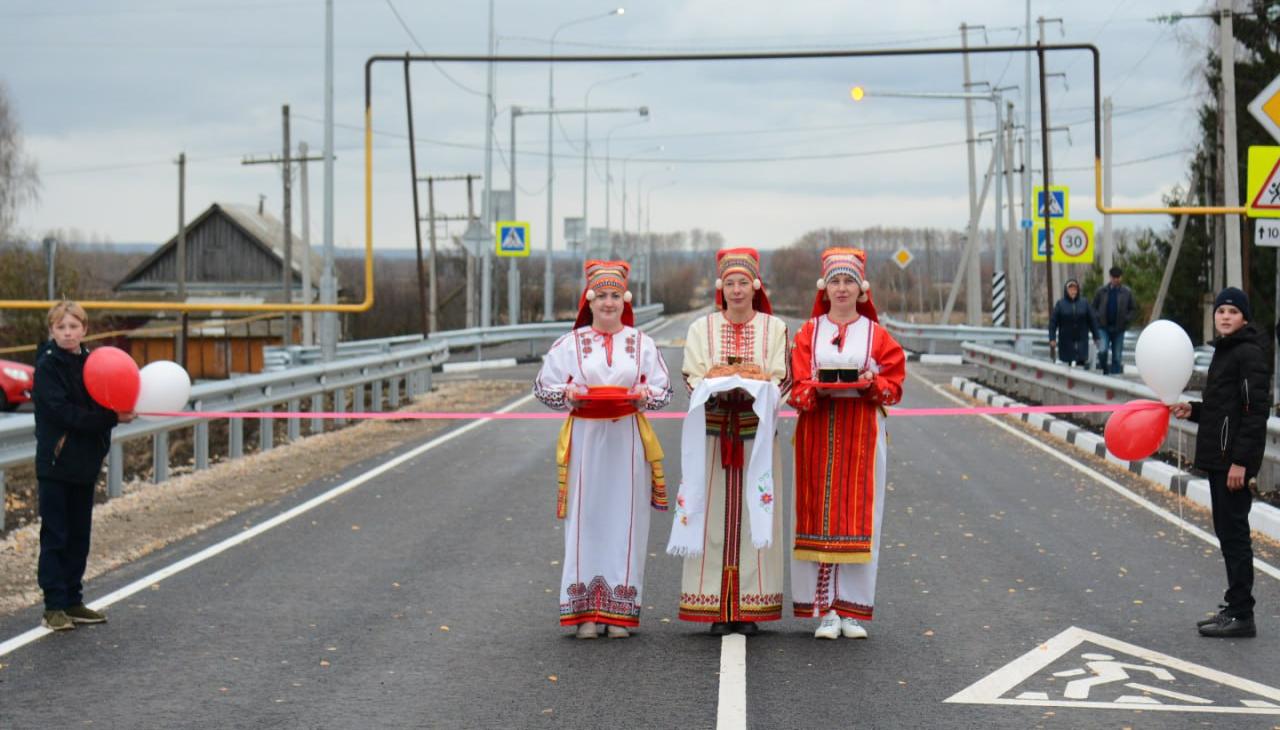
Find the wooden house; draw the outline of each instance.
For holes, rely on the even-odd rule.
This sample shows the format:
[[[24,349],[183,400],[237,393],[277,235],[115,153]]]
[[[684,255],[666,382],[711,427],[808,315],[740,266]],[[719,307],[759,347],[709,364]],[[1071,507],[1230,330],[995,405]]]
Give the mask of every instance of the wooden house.
[[[186,302],[266,303],[283,301],[284,237],[282,221],[259,207],[215,202],[186,227]],[[188,317],[187,368],[193,379],[229,377],[233,374],[261,372],[264,346],[282,344],[283,317],[214,312],[193,314]],[[177,238],[176,234],[119,281],[114,288],[121,300],[177,300]],[[129,334],[129,350],[140,366],[156,360],[177,360],[175,346],[181,320],[173,313],[153,319]],[[304,246],[297,236],[291,236],[292,302],[303,301],[302,274]],[[311,283],[306,301],[316,301],[322,272],[321,256],[310,256]],[[299,343],[301,327],[297,316],[292,318],[291,343]]]

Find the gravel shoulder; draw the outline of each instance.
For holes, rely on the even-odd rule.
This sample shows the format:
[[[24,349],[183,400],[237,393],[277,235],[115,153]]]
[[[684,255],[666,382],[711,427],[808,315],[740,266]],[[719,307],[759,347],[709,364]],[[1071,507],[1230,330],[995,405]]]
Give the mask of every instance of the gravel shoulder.
[[[278,499],[303,486],[361,461],[395,449],[408,442],[425,440],[448,427],[447,421],[370,421],[300,440],[281,448],[217,464],[208,469],[179,476],[160,484],[137,480],[126,485],[123,497],[95,506],[91,551],[85,576],[86,581],[224,521],[244,511]],[[10,532],[0,544],[0,616],[11,614],[42,600],[35,576],[39,545],[39,521]],[[483,411],[493,409],[528,391],[528,382],[510,380],[445,382],[398,411]]]

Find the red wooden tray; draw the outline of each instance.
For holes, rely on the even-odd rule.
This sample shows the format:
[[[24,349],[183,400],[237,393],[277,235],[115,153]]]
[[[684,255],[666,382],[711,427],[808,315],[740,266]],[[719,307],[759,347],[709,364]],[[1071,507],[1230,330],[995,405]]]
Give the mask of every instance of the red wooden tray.
[[[603,403],[608,402],[622,402],[636,400],[640,397],[625,386],[589,386],[587,393],[576,395],[576,400],[586,403],[591,402]]]

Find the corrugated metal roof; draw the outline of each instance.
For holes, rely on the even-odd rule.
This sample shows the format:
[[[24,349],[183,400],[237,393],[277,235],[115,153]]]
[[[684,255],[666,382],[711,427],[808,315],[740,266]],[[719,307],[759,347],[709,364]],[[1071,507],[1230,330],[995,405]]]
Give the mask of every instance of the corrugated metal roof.
[[[284,228],[282,220],[267,212],[259,213],[257,206],[232,203],[219,203],[214,204],[248,232],[265,244],[282,260],[284,256]],[[323,258],[314,249],[310,258],[312,285],[318,287],[323,270]],[[291,264],[294,270],[302,274],[301,260],[303,245],[301,239],[291,230],[293,245]]]

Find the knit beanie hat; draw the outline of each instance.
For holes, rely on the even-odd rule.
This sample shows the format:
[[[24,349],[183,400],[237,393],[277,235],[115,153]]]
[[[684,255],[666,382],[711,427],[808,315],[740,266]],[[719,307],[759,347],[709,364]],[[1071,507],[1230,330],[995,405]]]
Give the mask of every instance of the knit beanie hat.
[[[1226,287],[1216,297],[1214,303],[1214,308],[1215,312],[1221,306],[1225,304],[1234,306],[1241,312],[1246,322],[1252,319],[1249,300],[1246,294],[1240,289],[1233,287]]]

